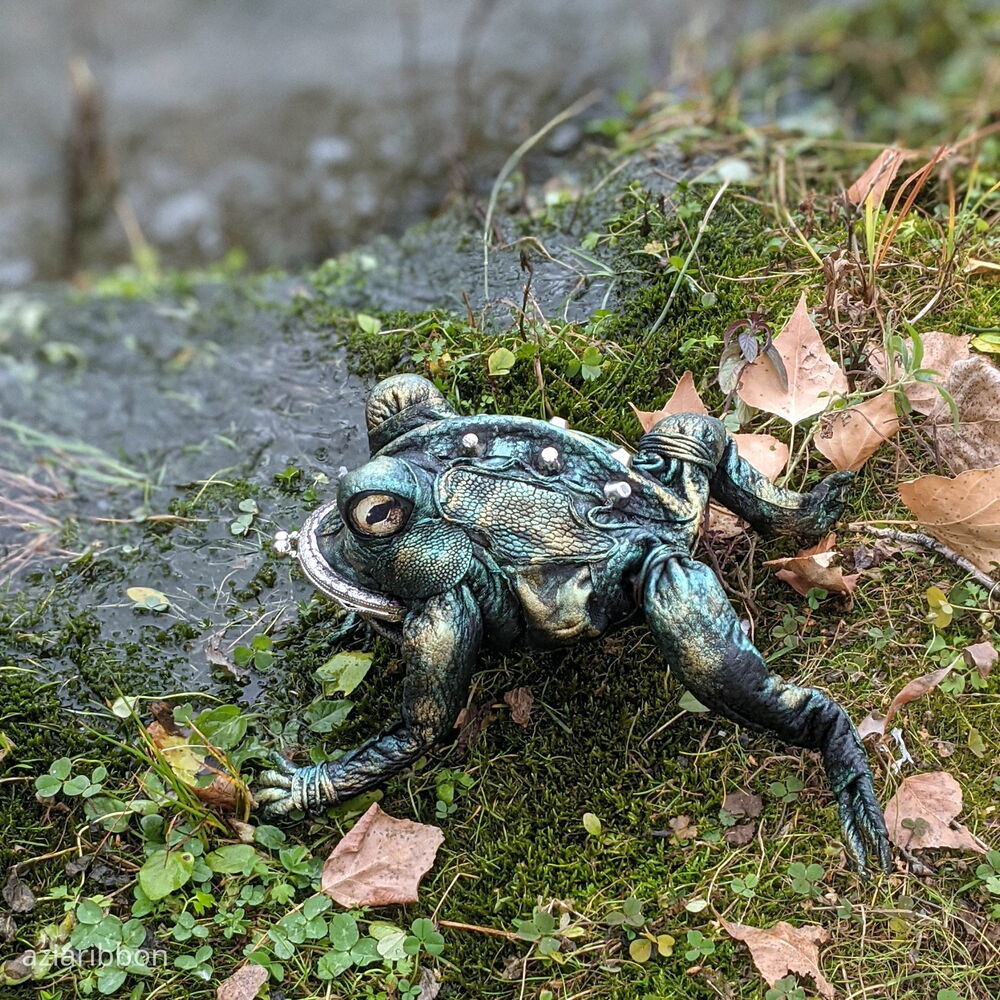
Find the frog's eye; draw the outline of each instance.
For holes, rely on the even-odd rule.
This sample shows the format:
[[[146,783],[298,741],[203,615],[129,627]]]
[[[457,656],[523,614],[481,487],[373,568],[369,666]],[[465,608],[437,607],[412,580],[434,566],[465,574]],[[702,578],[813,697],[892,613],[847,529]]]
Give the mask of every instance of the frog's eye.
[[[386,536],[394,534],[404,527],[412,509],[412,505],[409,500],[391,494],[380,492],[363,493],[354,500],[350,510],[350,522],[355,531],[365,535],[376,536]]]

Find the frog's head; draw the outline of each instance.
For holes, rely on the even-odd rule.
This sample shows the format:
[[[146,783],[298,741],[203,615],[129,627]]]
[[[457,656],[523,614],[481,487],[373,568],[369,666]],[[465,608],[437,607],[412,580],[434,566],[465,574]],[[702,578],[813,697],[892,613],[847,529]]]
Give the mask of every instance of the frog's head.
[[[379,455],[339,480],[336,500],[316,509],[296,535],[297,555],[304,571],[315,586],[347,608],[382,620],[399,621],[404,617],[407,603],[449,590],[463,578],[472,560],[472,544],[462,529],[443,520],[435,502],[433,474],[404,459]],[[373,453],[401,435],[428,422],[456,415],[432,383],[417,376],[401,375],[379,382],[369,397],[366,416]]]

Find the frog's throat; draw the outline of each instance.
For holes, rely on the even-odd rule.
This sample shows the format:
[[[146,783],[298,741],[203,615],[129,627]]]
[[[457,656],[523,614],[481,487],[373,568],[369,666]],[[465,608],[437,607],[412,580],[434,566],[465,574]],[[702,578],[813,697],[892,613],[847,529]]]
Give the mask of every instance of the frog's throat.
[[[334,500],[317,508],[305,521],[296,536],[295,553],[303,573],[318,590],[338,603],[347,610],[358,612],[364,616],[390,622],[401,622],[406,614],[406,607],[394,599],[362,587],[335,572],[322,554],[319,545],[319,530],[326,517],[338,507]]]

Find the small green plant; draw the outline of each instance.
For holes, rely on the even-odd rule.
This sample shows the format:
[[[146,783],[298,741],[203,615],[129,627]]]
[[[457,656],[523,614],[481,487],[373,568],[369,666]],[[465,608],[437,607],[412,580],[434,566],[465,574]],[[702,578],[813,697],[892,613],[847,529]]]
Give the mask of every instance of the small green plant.
[[[475,782],[474,778],[464,772],[447,769],[443,769],[435,775],[435,790],[436,794],[435,811],[436,818],[443,819],[450,815],[454,814],[458,807],[457,802],[458,797],[469,789]]]
[[[515,931],[520,939],[533,943],[533,954],[541,958],[549,959],[561,965],[565,958],[561,950],[563,942],[583,936],[585,930],[581,925],[573,923],[570,913],[564,911],[558,920],[553,914],[540,907],[535,907],[530,919],[515,921]]]
[[[793,891],[800,895],[817,898],[822,894],[819,884],[825,875],[825,869],[817,863],[804,864],[800,862],[793,862],[788,868],[788,875],[791,881]]]
[[[686,948],[684,955],[685,961],[700,963],[715,952],[715,942],[704,935],[700,930],[688,930],[686,934]]]
[[[729,883],[729,888],[737,895],[749,899],[754,898],[759,882],[759,878],[755,875],[748,875],[743,877],[738,876],[733,878]]]
[[[258,670],[266,670],[273,663],[275,656],[273,649],[273,642],[270,637],[265,634],[258,634],[253,637],[248,646],[241,645],[235,647],[232,654],[234,663],[240,667],[246,667],[252,663],[253,667]]]
[[[238,508],[241,513],[230,523],[230,532],[235,536],[244,536],[248,534],[255,518],[259,511],[258,503],[253,498],[248,498],[243,500],[238,504]]]
[[[774,985],[764,993],[764,1000],[807,1000],[807,995],[805,989],[799,985],[796,976],[790,975],[776,981]]]
[[[792,776],[784,780],[774,782],[769,785],[769,792],[784,803],[790,803],[796,801],[800,793],[805,787],[805,783],[797,777]]]
[[[85,799],[98,795],[102,791],[104,782],[108,774],[107,769],[100,764],[92,770],[89,776],[83,773],[73,774],[73,762],[67,757],[62,757],[52,763],[46,773],[38,776],[35,780],[35,789],[42,798],[53,798],[60,793],[69,797],[81,797]]]

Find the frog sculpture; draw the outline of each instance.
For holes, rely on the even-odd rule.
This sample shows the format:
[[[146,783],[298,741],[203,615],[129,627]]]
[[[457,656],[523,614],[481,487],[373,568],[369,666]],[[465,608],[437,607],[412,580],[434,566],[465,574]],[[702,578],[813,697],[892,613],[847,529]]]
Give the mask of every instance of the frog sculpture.
[[[269,817],[299,810],[310,813],[374,788],[415,761],[451,732],[467,694],[479,647],[553,649],[604,635],[641,616],[678,679],[706,706],[741,725],[777,735],[783,742],[820,751],[839,810],[846,848],[863,877],[872,861],[885,871],[890,867],[889,840],[864,749],[845,710],[822,691],[792,685],[770,671],[748,638],[714,573],[690,555],[709,498],[720,502],[759,531],[810,538],[823,534],[842,512],[852,473],[835,473],[804,495],[775,486],[744,460],[720,420],[689,412],[665,417],[640,439],[634,455],[601,439],[569,430],[564,422],[498,415],[458,416],[431,382],[415,375],[398,375],[375,385],[366,405],[371,460],[339,480],[336,499],[315,510],[298,532],[274,539],[279,553],[294,552],[307,578],[324,593],[400,644],[406,664],[401,722],[333,762],[299,767],[277,755],[277,768],[262,773],[255,800]]]

